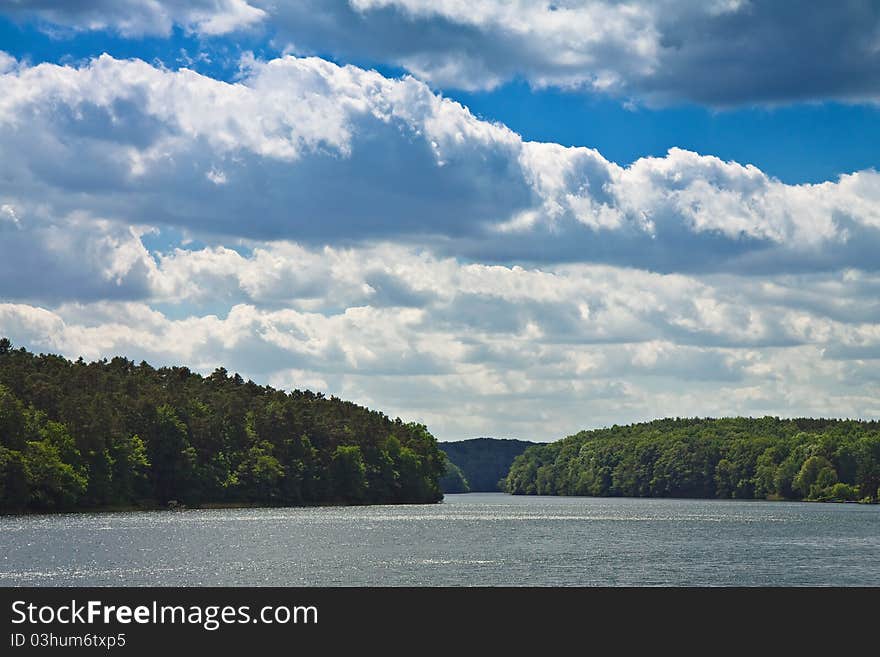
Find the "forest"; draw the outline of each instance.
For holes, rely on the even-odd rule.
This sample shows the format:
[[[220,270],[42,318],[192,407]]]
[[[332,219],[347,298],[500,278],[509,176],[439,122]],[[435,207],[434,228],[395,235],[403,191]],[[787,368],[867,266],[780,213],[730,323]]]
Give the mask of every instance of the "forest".
[[[877,502],[880,488],[880,423],[875,421],[763,418],[684,419],[676,418],[581,432],[556,442],[532,446],[514,460],[505,482],[505,491],[514,494],[751,499]]]
[[[476,492],[471,490],[470,486],[466,477],[460,468],[446,456],[446,469],[444,474],[440,480],[440,486],[443,493],[463,493]]]
[[[535,443],[512,439],[477,438],[460,441],[439,443],[440,449],[445,453],[451,464],[441,484],[444,492],[454,493],[459,492],[496,492],[502,490],[502,484],[515,457]]]
[[[445,457],[424,425],[390,419],[381,413],[335,398],[308,391],[285,392],[251,382],[220,367],[207,377],[180,366],[156,368],[119,357],[92,362],[72,361],[56,355],[35,355],[3,338],[0,342],[0,512],[47,511],[142,506],[147,508],[214,505],[289,505],[403,503],[431,503],[443,498],[438,482],[445,469]]]

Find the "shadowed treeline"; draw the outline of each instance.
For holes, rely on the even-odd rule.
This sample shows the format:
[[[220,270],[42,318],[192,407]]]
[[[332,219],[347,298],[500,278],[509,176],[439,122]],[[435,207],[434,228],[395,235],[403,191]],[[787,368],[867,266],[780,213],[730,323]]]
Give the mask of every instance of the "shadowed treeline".
[[[514,459],[528,447],[536,443],[512,439],[476,438],[460,441],[438,443],[439,447],[446,455],[451,465],[441,483],[444,492],[454,493],[463,492],[494,492],[502,490],[503,481],[507,474]]]

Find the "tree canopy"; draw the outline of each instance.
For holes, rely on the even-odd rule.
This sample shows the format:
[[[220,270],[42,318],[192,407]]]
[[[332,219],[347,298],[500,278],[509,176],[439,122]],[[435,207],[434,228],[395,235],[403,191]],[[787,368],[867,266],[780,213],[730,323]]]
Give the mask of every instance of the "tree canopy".
[[[451,490],[444,487],[444,492],[496,492],[502,490],[502,481],[506,476],[515,457],[522,453],[525,449],[536,443],[512,439],[477,438],[468,440],[439,443],[440,449],[444,451],[450,461],[459,468],[468,486],[468,491]]]
[[[455,494],[456,493],[467,493],[472,491],[466,478],[460,468],[445,456],[446,470],[440,481],[441,490],[445,493]]]
[[[765,418],[669,419],[581,432],[557,442],[530,447],[514,461],[505,481],[505,491],[515,494],[761,499],[877,502],[880,485],[880,423],[874,421]]]
[[[445,469],[445,457],[426,428],[324,394],[298,390],[288,393],[248,381],[219,367],[207,378],[184,367],[155,368],[119,357],[95,362],[71,361],[56,355],[35,355],[2,339],[0,343],[0,512],[77,509],[135,505],[212,504],[304,505],[309,504],[435,502],[443,498],[438,482]]]

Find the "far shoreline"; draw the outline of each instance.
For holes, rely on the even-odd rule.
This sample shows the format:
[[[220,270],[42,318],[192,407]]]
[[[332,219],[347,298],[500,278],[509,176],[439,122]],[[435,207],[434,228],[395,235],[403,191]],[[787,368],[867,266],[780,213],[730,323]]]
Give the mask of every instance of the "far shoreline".
[[[869,502],[858,500],[808,500],[757,498],[709,498],[675,497],[586,496],[582,495],[533,495],[513,494],[502,491],[468,491],[470,492],[447,493],[439,500],[432,502],[389,502],[362,504],[341,502],[337,503],[321,503],[297,505],[271,505],[256,503],[211,503],[192,506],[181,505],[174,507],[155,505],[132,505],[61,510],[30,510],[18,512],[0,511],[0,518],[7,518],[37,516],[118,514],[142,512],[162,512],[177,513],[182,512],[251,509],[298,509],[354,507],[403,506],[429,506],[442,503],[447,495],[457,496],[476,495],[498,495],[514,498],[585,499],[600,500],[646,500],[739,503],[749,502],[794,504],[879,506],[877,502]]]

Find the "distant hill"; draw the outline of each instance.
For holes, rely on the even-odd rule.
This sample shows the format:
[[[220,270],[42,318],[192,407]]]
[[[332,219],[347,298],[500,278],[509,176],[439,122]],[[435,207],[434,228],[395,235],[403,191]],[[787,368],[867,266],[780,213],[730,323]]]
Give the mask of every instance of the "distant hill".
[[[460,478],[450,469],[445,477],[441,482],[444,492],[500,492],[499,482],[506,478],[513,460],[529,447],[538,444],[533,442],[511,439],[477,438],[462,441],[437,443],[441,450],[446,453],[449,460],[459,469],[468,490],[461,490]]]
[[[445,473],[438,482],[443,493],[466,493],[471,492],[469,484],[461,469],[444,454],[444,460],[446,467]]]

